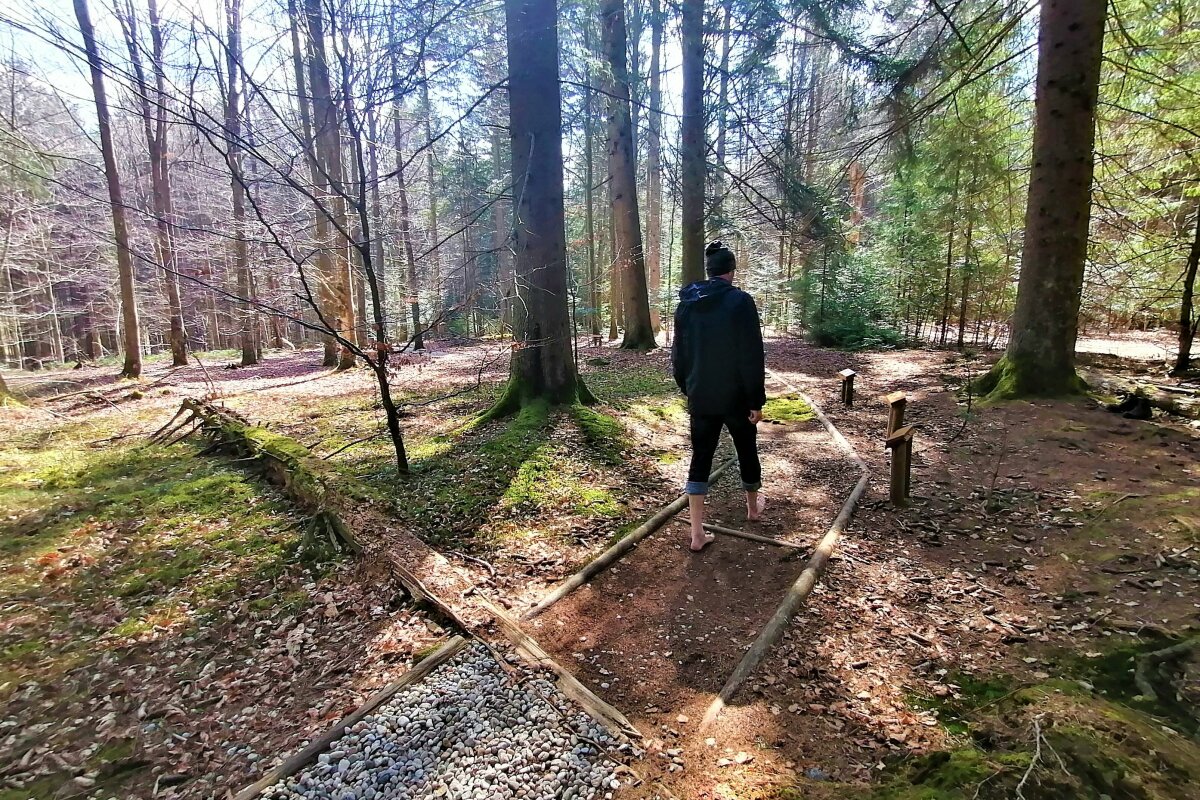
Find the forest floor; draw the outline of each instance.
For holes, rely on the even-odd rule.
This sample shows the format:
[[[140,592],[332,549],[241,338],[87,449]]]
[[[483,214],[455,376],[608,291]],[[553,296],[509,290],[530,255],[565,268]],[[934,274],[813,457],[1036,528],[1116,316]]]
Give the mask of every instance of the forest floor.
[[[645,781],[620,796],[712,798],[1016,796],[1190,797],[1200,776],[1195,709],[1200,701],[1200,657],[1184,655],[1158,678],[1159,699],[1149,698],[1133,681],[1138,658],[1194,636],[1200,621],[1200,441],[1195,428],[1166,418],[1140,423],[1103,412],[1091,399],[967,408],[960,389],[987,361],[934,350],[846,353],[778,339],[768,344],[768,366],[813,397],[872,468],[873,480],[835,560],[786,635],[709,732],[697,728],[706,707],[805,564],[795,553],[724,536],[695,557],[685,549],[685,525],[670,522],[610,570],[523,627],[646,735],[647,758],[633,765]],[[679,492],[686,469],[686,413],[661,351],[646,356],[583,347],[580,366],[602,405],[592,411],[532,409],[511,420],[476,425],[506,372],[505,348],[482,343],[410,357],[397,370],[412,476],[399,477],[366,371],[330,373],[308,352],[274,354],[255,368],[149,366],[141,383],[115,380],[110,366],[48,373],[20,382],[30,404],[0,412],[0,699],[0,797],[224,797],[405,670],[445,634],[375,565],[362,558],[304,565],[295,558],[301,518],[272,488],[228,458],[200,456],[198,445],[147,446],[145,440],[187,396],[209,396],[312,447],[395,524],[443,553],[476,589],[517,613]],[[761,431],[768,519],[747,525],[735,474],[721,479],[710,496],[712,521],[811,546],[830,525],[857,476],[804,406],[776,382]],[[897,511],[887,504],[884,394],[898,389],[909,395],[909,421],[918,425],[913,506]],[[840,407],[834,375],[847,366],[859,371],[856,407]]]

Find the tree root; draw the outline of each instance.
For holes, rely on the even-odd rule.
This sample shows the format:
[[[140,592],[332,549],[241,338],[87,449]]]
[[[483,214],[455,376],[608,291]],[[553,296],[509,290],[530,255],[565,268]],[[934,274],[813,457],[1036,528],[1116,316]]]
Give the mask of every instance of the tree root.
[[[1193,637],[1157,651],[1150,652],[1138,658],[1134,676],[1135,684],[1142,695],[1153,701],[1172,702],[1174,693],[1164,686],[1170,679],[1160,671],[1161,666],[1181,660],[1192,652],[1200,648],[1200,637]]]

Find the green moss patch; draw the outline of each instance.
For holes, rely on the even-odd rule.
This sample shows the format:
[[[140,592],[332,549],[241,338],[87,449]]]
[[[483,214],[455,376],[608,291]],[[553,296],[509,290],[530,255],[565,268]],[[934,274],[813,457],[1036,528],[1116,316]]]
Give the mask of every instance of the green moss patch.
[[[97,450],[74,445],[67,439],[61,447],[32,452],[7,448],[0,453],[0,567],[7,577],[0,591],[0,623],[27,619],[36,610],[36,623],[13,626],[0,635],[0,669],[21,677],[47,678],[114,643],[151,637],[189,626],[196,617],[231,601],[240,592],[276,603],[275,584],[262,582],[264,572],[278,576],[289,572],[299,534],[291,507],[256,476],[215,459],[196,459],[185,447],[129,446]]]
[[[764,420],[788,423],[808,422],[816,418],[811,406],[797,395],[787,395],[782,397],[770,398],[762,409]]]
[[[589,389],[595,396],[621,409],[631,401],[680,395],[679,391],[668,371],[660,366],[648,364],[632,367],[604,368],[586,372],[586,377]]]

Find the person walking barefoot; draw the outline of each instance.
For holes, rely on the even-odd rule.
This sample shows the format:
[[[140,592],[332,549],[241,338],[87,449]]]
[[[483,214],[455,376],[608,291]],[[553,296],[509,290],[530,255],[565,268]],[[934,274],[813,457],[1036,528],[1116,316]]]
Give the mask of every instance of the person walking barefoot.
[[[710,279],[689,284],[679,291],[680,302],[675,311],[675,337],[672,347],[673,377],[688,401],[692,455],[686,486],[691,522],[689,548],[697,553],[715,538],[703,530],[708,479],[722,428],[728,429],[734,444],[746,498],[747,520],[756,521],[762,518],[766,503],[761,494],[761,468],[755,439],[765,400],[765,356],[757,309],[751,296],[732,285],[737,264],[734,253],[717,240],[705,248],[705,267]]]

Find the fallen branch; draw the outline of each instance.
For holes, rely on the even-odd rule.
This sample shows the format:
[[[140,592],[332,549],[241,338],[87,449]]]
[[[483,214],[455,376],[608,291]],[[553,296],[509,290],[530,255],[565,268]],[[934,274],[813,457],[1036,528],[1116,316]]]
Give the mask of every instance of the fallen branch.
[[[771,537],[721,526],[709,523],[703,523],[704,529],[712,532],[782,548],[788,548],[803,551],[809,549],[804,546],[787,542]],[[689,525],[691,524],[690,519],[681,517],[678,522]]]
[[[1156,671],[1160,665],[1180,660],[1200,647],[1200,637],[1195,637],[1175,644],[1160,650],[1148,653],[1140,657],[1137,661],[1134,677],[1135,683],[1140,693],[1153,701],[1161,697],[1160,687],[1156,687],[1151,671]]]
[[[1027,769],[1019,782],[1015,788],[1015,793],[1019,800],[1026,800],[1022,791],[1040,760],[1043,739],[1041,731],[1041,715],[1034,717],[1033,722],[1035,742],[1035,750]]]
[[[197,428],[212,439],[212,444],[202,452],[208,452],[215,445],[247,460],[259,463],[270,480],[280,486],[288,496],[302,508],[313,515],[306,544],[311,544],[321,537],[327,537],[336,550],[344,545],[357,553],[363,549],[343,519],[340,507],[336,501],[338,494],[327,474],[328,467],[299,443],[251,424],[233,412],[203,400],[189,398],[184,400],[172,421],[182,416],[184,421],[172,427],[170,421],[150,441],[162,441],[192,422],[198,422]],[[191,435],[194,431],[188,431],[166,443],[171,445]]]

